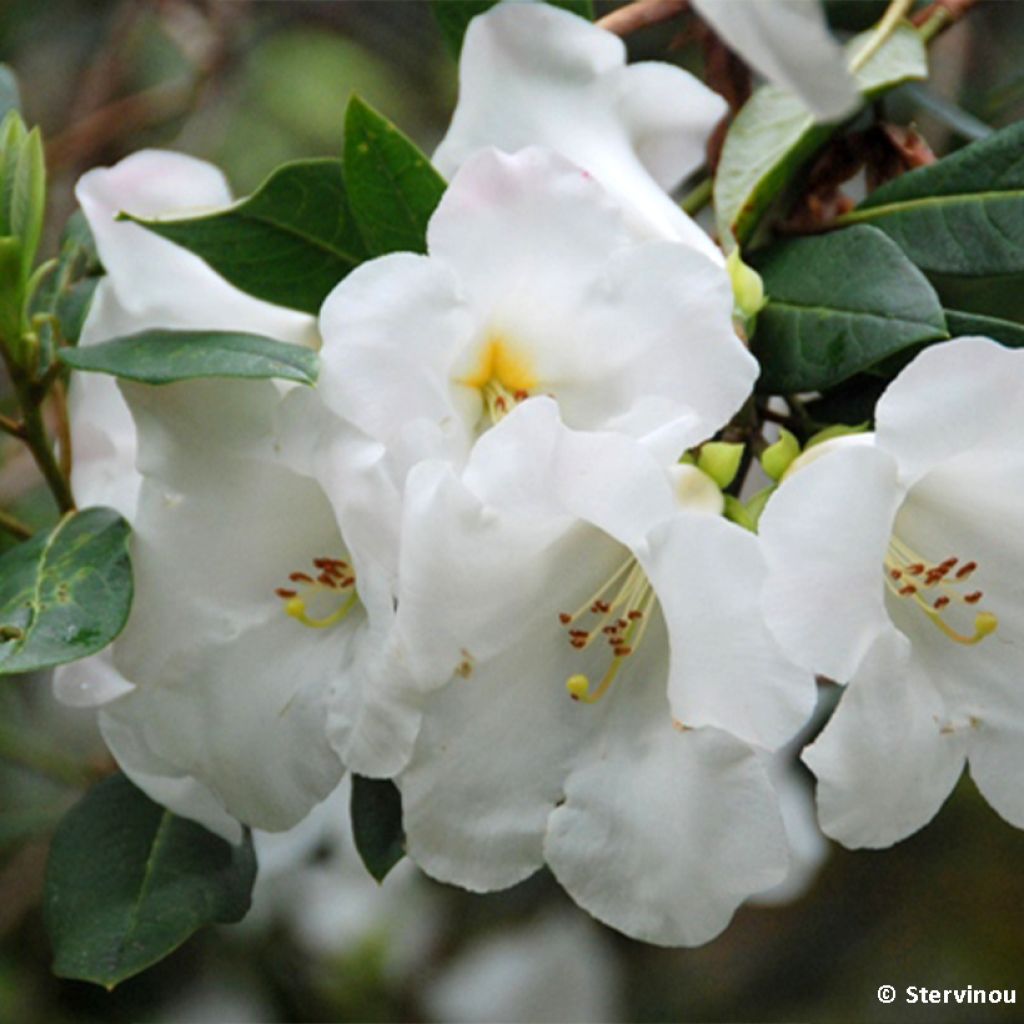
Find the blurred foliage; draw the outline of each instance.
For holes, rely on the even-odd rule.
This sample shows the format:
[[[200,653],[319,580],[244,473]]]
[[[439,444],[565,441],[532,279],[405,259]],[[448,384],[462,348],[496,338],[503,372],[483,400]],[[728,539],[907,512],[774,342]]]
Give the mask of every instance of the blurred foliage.
[[[304,0],[5,0],[0,6],[0,61],[12,64],[20,79],[26,119],[43,127],[52,168],[50,252],[73,205],[72,184],[83,171],[148,145],[173,147],[220,163],[239,194],[249,190],[285,159],[339,155],[347,96],[356,91],[429,152],[443,132],[455,95],[455,70],[426,4],[385,0],[321,3]],[[650,1021],[1014,1021],[1024,1012],[1019,1006],[879,1006],[877,986],[1002,987],[1016,985],[1024,958],[1024,835],[1002,822],[965,780],[934,823],[893,850],[851,853],[835,847],[817,883],[797,902],[778,908],[744,908],[721,938],[698,950],[661,950],[604,933],[625,973],[624,1019]],[[512,928],[567,900],[545,873],[506,893],[480,897],[423,882],[437,908],[437,935],[423,967],[398,977],[388,968],[386,938],[370,934],[346,951],[312,958],[280,920],[204,934],[154,969],[110,993],[52,977],[39,906],[47,833],[87,780],[111,768],[89,714],[56,706],[43,679],[27,679],[0,694],[0,1021],[46,1024],[206,1019],[339,1020],[418,1020],[426,1015],[423,993],[434,975],[477,938]],[[931,92],[996,128],[1024,116],[1024,73],[1020,61],[1024,4],[989,3],[937,42]],[[669,59],[700,72],[701,48],[672,24],[640,32],[628,42],[633,57]],[[0,441],[4,505],[35,524],[53,515],[44,491],[21,488],[17,452]],[[916,122],[937,153],[945,153],[966,140],[904,93],[885,100],[893,119]],[[845,33],[860,30],[878,16],[881,0],[829,3],[834,26]],[[1019,316],[1020,289],[997,280],[983,285],[1001,295],[1008,315]],[[976,296],[956,294],[958,308],[976,308]]]

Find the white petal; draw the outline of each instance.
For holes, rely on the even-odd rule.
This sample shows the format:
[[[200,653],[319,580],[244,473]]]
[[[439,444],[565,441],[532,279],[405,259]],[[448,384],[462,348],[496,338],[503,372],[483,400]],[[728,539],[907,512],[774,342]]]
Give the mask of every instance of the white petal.
[[[108,649],[96,655],[55,668],[53,679],[54,694],[62,703],[75,707],[90,707],[105,704],[133,690],[133,684],[124,678],[114,665]]]
[[[656,591],[668,625],[671,650],[669,697],[674,717],[688,726],[715,726],[746,742],[776,750],[807,723],[816,702],[814,675],[788,661],[763,622],[760,599],[766,569],[757,536],[722,519],[697,513],[682,513],[653,532],[649,540],[650,554],[641,560]]]
[[[679,732],[671,727],[659,681],[633,672],[609,698],[613,703],[612,717],[566,781],[564,802],[551,814],[544,852],[553,872],[575,901],[595,917],[637,939],[663,945],[695,945],[708,941],[724,929],[736,907],[752,893],[778,883],[786,873],[787,856],[785,834],[773,790],[756,755],[747,746],[713,729]]]
[[[115,333],[124,333],[124,320],[130,316],[135,331],[153,327],[246,330],[296,343],[314,344],[313,318],[254,299],[228,284],[195,255],[137,225],[113,219],[123,210],[141,217],[203,213],[229,205],[231,197],[222,173],[211,164],[177,153],[145,149],[126,158],[113,167],[96,169],[85,174],[76,185],[76,195],[95,237],[100,256],[121,306]],[[83,344],[113,336],[92,311],[83,330]]]
[[[627,547],[640,543],[650,528],[674,514],[676,507],[671,485],[659,462],[639,443],[616,433],[574,431],[562,425],[557,404],[543,395],[520,405],[475,444],[463,475],[464,484],[483,502],[526,516],[547,517],[577,517],[599,528]]]
[[[573,666],[556,619],[546,634],[533,635],[528,643],[512,644],[498,656],[479,662],[465,678],[458,678],[430,699],[414,757],[399,779],[409,855],[431,876],[476,891],[505,888],[527,877],[544,864],[543,838],[548,815],[560,798],[568,766],[588,734],[602,721],[604,708],[577,706],[566,693],[565,680]]]
[[[764,612],[767,623],[788,655],[804,667],[842,682],[850,677],[879,633],[892,629],[884,598],[883,563],[899,498],[894,460],[874,447],[858,445],[836,450],[788,478],[771,499],[760,520],[759,531],[769,571],[764,590]]]
[[[318,389],[325,403],[339,415],[346,417],[373,438],[389,442],[403,423],[432,425],[450,439],[451,451],[460,458],[468,446],[467,432],[453,405],[451,369],[457,354],[469,341],[475,326],[459,283],[449,267],[436,260],[401,252],[368,262],[351,274],[328,296],[321,311],[322,368]]]
[[[447,1022],[528,1021],[537,1024],[582,1021],[595,1024],[623,1019],[617,1010],[622,988],[621,967],[607,936],[585,915],[558,909],[524,926],[501,929],[472,944],[428,982],[424,1001],[433,1019]]]
[[[1019,410],[1024,399],[1024,352],[1008,349],[986,338],[960,338],[924,349],[899,375],[881,397],[876,410],[878,444],[898,458],[901,479],[910,484],[941,461],[976,448],[1002,444],[1005,438],[1019,436]]]
[[[957,781],[963,769],[967,740],[962,730],[948,729],[949,710],[912,657],[907,639],[897,635],[881,635],[846,690],[828,725],[802,757],[818,778],[817,799],[822,830],[848,847],[885,847],[902,840],[926,824],[935,815]]]
[[[140,426],[140,463],[146,475],[132,539],[136,597],[128,626],[115,645],[116,664],[137,690],[110,707],[109,716],[144,732],[146,748],[214,791],[230,813],[249,824],[273,830],[290,827],[334,786],[342,770],[327,741],[323,697],[328,685],[345,672],[351,636],[366,613],[357,610],[341,624],[325,630],[308,629],[286,615],[275,589],[287,585],[290,572],[310,569],[313,557],[344,557],[345,547],[328,503],[315,484],[275,464],[272,427],[278,392],[271,383],[204,381],[158,388],[126,387]]]
[[[625,65],[625,48],[619,39],[579,18],[546,5],[501,4],[471,21],[461,52],[459,101],[448,133],[434,155],[434,162],[447,177],[479,149],[492,145],[510,152],[532,145],[549,146],[590,172],[621,202],[639,228],[650,235],[686,241],[713,259],[722,259],[710,241],[662,190],[676,185],[703,162],[705,141],[726,110],[721,100],[692,76],[666,64]]]
[[[698,13],[736,53],[770,81],[797,94],[819,120],[833,121],[852,113],[861,102],[852,75],[847,71],[845,54],[829,33],[821,5],[815,0],[692,0]]]
[[[229,842],[239,843],[244,833],[237,819],[225,810],[223,803],[208,787],[181,769],[175,760],[166,761],[147,745],[145,734],[131,722],[126,723],[102,710],[97,718],[105,741],[121,768],[134,784],[153,800],[181,816],[197,822]]]

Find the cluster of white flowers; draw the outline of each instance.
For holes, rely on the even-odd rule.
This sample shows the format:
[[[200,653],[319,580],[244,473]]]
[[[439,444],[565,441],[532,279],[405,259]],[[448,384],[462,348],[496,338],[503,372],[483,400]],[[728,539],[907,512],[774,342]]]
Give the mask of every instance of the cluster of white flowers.
[[[317,320],[243,296],[187,252],[113,215],[189,212],[231,201],[219,172],[186,156],[146,151],[82,178],[77,191],[106,268],[81,344],[153,327],[248,329],[321,352],[318,387],[204,380],[158,387],[78,379],[71,412],[79,440],[74,485],[82,501],[114,505],[132,521],[136,597],[129,624],[110,653],[57,674],[61,699],[100,706],[101,729],[124,771],[155,800],[235,841],[244,826],[285,831],[333,791],[345,769],[398,782],[410,857],[431,876],[481,892],[511,886],[546,864],[572,897],[595,917],[650,943],[697,944],[718,934],[740,902],[783,881],[791,860],[773,759],[806,725],[815,707],[815,672],[850,685],[829,725],[809,750],[824,830],[848,845],[888,845],[926,823],[955,783],[966,757],[983,793],[1006,819],[1023,827],[1024,702],[1015,652],[1024,628],[1024,565],[1011,522],[1022,501],[1024,355],[979,338],[931,347],[902,373],[879,404],[876,433],[826,445],[795,465],[768,505],[758,535],[726,519],[719,485],[680,454],[716,435],[750,396],[759,368],[733,329],[733,290],[719,249],[667,194],[702,162],[705,142],[725,109],[719,98],[682,70],[654,63],[629,66],[616,37],[554,7],[501,5],[471,23],[462,57],[460,103],[435,161],[451,182],[428,228],[428,255],[397,253],[364,263],[333,290]],[[700,2],[719,31],[741,49],[758,5]],[[819,99],[830,115],[849,108],[846,82]],[[796,3],[788,33],[825,31]],[[762,48],[752,62],[786,81],[784,63]]]

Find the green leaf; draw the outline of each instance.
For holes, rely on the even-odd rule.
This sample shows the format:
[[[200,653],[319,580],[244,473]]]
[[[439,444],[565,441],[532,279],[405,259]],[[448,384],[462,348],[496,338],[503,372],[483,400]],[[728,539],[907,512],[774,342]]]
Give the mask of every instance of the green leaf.
[[[838,125],[818,124],[796,96],[776,86],[765,86],[757,90],[741,110],[726,135],[714,187],[714,203],[718,232],[726,249],[746,242],[771,202],[792,181],[803,164],[835,133]],[[925,49],[915,29],[902,24],[855,76],[866,101],[906,81],[928,76]],[[849,56],[857,53],[871,34],[865,33],[851,40],[846,49]]]
[[[314,314],[335,285],[368,256],[355,222],[345,192],[341,161],[325,158],[292,162],[276,169],[253,195],[224,210],[198,217],[149,220],[123,215],[200,256],[227,281],[251,295],[279,305]]]
[[[427,224],[446,187],[444,180],[418,148],[393,125],[354,95],[349,103],[345,116],[344,174],[352,209],[370,254],[376,256],[395,251],[425,252]]]
[[[405,855],[401,797],[397,787],[389,780],[371,779],[353,774],[350,808],[354,840],[358,852],[368,872],[381,883],[390,871]]]
[[[10,110],[20,110],[21,105],[18,84],[11,68],[5,64],[0,64],[0,120]]]
[[[26,137],[22,146],[15,167],[10,202],[10,231],[21,239],[23,250],[22,280],[28,279],[38,249],[42,231],[46,198],[46,176],[41,134],[35,127]]]
[[[40,533],[0,556],[0,675],[26,672],[78,660],[101,650],[117,636],[126,622],[132,599],[132,579],[128,549],[129,525],[114,511],[103,507],[68,513],[51,531]]]
[[[951,337],[978,335],[988,337],[1012,348],[1024,347],[1024,324],[1017,323],[999,318],[956,310],[946,309],[945,314]]]
[[[1024,122],[1018,122],[929,166],[907,173],[876,190],[856,209],[842,218],[843,223],[869,223],[888,233],[917,265],[928,272],[976,278],[1024,272]]]
[[[779,243],[758,254],[754,262],[763,277],[770,301],[759,316],[754,350],[763,367],[758,390],[781,393],[825,390],[906,347],[949,337],[941,306],[927,279],[882,232],[864,227]]]
[[[58,354],[62,362],[78,370],[103,373],[152,385],[159,385],[199,378],[219,377],[261,379],[274,378],[312,384],[318,376],[318,357],[312,350],[253,334],[216,331],[185,331],[154,329],[89,346],[63,350]]]
[[[446,43],[455,58],[460,55],[464,37],[470,21],[475,17],[494,7],[499,0],[432,0],[433,13]],[[589,20],[594,20],[593,0],[546,0],[550,5],[562,8]]]
[[[53,972],[60,977],[96,982],[110,989],[168,955],[202,926],[239,921],[247,913],[257,866],[250,837],[235,847],[193,822],[178,817],[150,800],[120,773],[99,783],[65,816],[54,837],[47,870],[44,904],[45,921],[55,953]]]
[[[11,236],[0,237],[0,344],[6,344],[17,361],[22,329],[22,300],[23,280],[21,276],[22,258],[22,247],[19,239]]]

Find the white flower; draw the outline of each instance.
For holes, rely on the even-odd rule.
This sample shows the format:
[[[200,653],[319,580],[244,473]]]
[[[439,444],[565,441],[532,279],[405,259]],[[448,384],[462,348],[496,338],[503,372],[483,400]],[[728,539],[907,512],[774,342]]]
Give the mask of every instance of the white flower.
[[[75,192],[91,230],[106,273],[96,289],[79,343],[83,347],[151,328],[188,329],[218,329],[248,331],[311,347],[319,344],[314,318],[256,300],[229,285],[194,254],[132,223],[114,219],[123,210],[142,216],[224,207],[232,200],[224,175],[211,164],[177,153],[144,149],[111,167],[89,170],[77,183]],[[133,420],[113,378],[100,374],[80,373],[73,375],[68,406],[74,449],[72,485],[78,506],[105,505],[114,508],[129,520],[134,516],[141,479],[136,467],[136,435]],[[75,705],[97,705],[128,691],[129,685],[115,672],[106,653],[55,671],[55,693],[64,702]]]
[[[732,330],[732,290],[725,270],[689,247],[665,241],[638,242],[603,189],[588,175],[549,151],[529,148],[514,156],[486,150],[470,160],[454,178],[428,226],[429,256],[399,253],[372,260],[351,273],[327,298],[320,317],[324,343],[320,390],[327,405],[411,463],[434,453],[461,462],[477,436],[518,404],[538,395],[555,395],[566,423],[578,429],[619,431],[638,437],[658,431],[668,459],[711,434],[737,409],[752,388],[758,367]]]
[[[420,463],[408,477],[397,618],[411,671],[419,683],[425,718],[410,766],[400,776],[409,853],[430,875],[476,890],[502,889],[526,877],[546,862],[574,899],[594,916],[633,936],[664,944],[695,944],[715,936],[743,898],[780,881],[786,870],[785,837],[772,787],[751,742],[772,749],[789,739],[808,717],[814,698],[813,680],[783,658],[758,617],[762,565],[756,537],[720,518],[721,494],[692,466],[666,470],[638,444],[620,435],[568,431],[559,421],[555,402],[540,397],[519,407],[477,442],[462,476],[442,461]]]
[[[218,832],[237,839],[239,822],[274,831],[291,827],[332,790],[343,769],[328,740],[325,701],[337,689],[339,701],[349,703],[383,658],[393,605],[390,573],[353,544],[372,523],[372,517],[334,509],[319,485],[282,460],[279,420],[283,398],[272,382],[197,381],[157,388],[124,384],[137,425],[143,482],[133,526],[132,555],[136,594],[128,624],[113,646],[114,665],[135,688],[99,711],[104,737],[126,773],[154,799]],[[353,476],[365,442],[353,436],[354,455],[338,471]]]
[[[491,145],[510,152],[532,145],[549,146],[594,175],[648,234],[682,240],[720,261],[718,249],[666,194],[704,162],[706,139],[727,110],[722,99],[687,72],[664,63],[646,62],[626,67],[622,40],[574,15],[547,4],[502,3],[471,21],[461,53],[459,99],[450,128],[432,159],[443,174],[450,176],[478,150]]]
[[[820,120],[833,121],[853,113],[861,102],[853,76],[847,70],[845,53],[829,33],[821,4],[816,0],[692,0],[697,12],[736,53],[771,82],[795,93]]]
[[[95,240],[106,274],[97,287],[79,343],[84,346],[152,328],[249,331],[309,347],[318,344],[314,318],[249,297],[223,280],[197,256],[133,223],[114,220],[121,210],[143,217],[172,213],[203,212],[229,205],[233,199],[222,173],[214,165],[177,153],[145,149],[124,159],[113,167],[90,170],[77,183],[75,192]],[[135,470],[134,424],[112,378],[96,374],[76,374],[70,396],[69,409],[75,445],[73,488],[79,505],[106,504],[131,517],[140,480]]]
[[[584,1021],[593,1024],[622,1020],[623,971],[607,936],[585,916],[560,909],[547,913],[523,926],[488,935],[460,953],[452,963],[445,965],[425,990],[425,1003],[431,1018],[451,1024],[520,1021],[536,1024]]]
[[[1011,823],[1024,828],[1024,797],[1018,780],[1024,767],[1024,700],[1019,689],[1024,628],[1024,550],[1014,526],[1024,505],[1024,435],[1018,419],[1024,395],[1024,356],[983,338],[963,338],[927,349],[891,385],[877,406],[875,443],[842,445],[792,475],[772,499],[760,523],[771,572],[765,591],[768,621],[791,655],[807,667],[850,684],[834,716],[804,758],[818,777],[819,814],[825,831],[849,846],[887,846],[920,828],[936,813],[968,762],[973,779],[990,804]]]
[[[106,741],[125,772],[156,801],[234,840],[241,835],[239,822],[274,831],[290,827],[331,791],[343,771],[327,729],[344,752],[352,727],[365,722],[359,737],[374,745],[382,729],[392,757],[404,757],[392,720],[377,711],[375,677],[391,677],[387,637],[393,615],[395,517],[380,505],[383,450],[327,414],[312,391],[265,381],[195,381],[158,388],[124,384],[134,422],[112,380],[80,375],[73,392],[72,427],[105,443],[79,453],[74,482],[81,501],[116,504],[131,521],[135,596],[128,626],[110,651],[60,670],[55,685],[59,697],[74,703],[101,704],[100,722]],[[175,154],[142,153],[82,179],[78,191],[109,275],[101,282],[82,340],[86,344],[152,327],[250,330],[295,343],[316,340],[314,319],[251,299],[223,282],[197,258],[133,225],[112,221],[121,207],[145,214],[228,201],[223,181],[215,168]],[[334,482],[329,493],[313,481],[314,464]],[[330,692],[336,723],[330,727],[325,703]]]

